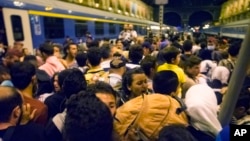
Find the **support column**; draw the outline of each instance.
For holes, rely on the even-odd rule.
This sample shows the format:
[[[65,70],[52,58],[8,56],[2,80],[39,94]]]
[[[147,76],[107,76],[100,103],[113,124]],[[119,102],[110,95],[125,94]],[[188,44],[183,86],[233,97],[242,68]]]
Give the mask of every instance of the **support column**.
[[[160,29],[159,33],[160,32],[159,34],[162,34],[163,21],[164,13],[164,5],[160,5],[159,8],[159,19]]]

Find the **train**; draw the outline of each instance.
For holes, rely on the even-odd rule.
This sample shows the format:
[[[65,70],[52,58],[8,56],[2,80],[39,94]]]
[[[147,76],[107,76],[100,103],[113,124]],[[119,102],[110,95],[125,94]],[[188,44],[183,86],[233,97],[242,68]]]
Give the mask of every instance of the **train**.
[[[220,25],[216,26],[212,26],[206,29],[204,29],[200,32],[202,32],[209,35],[214,35],[222,37],[226,37],[240,39],[244,39],[247,32],[250,21],[250,19],[244,19],[246,20],[241,20]]]
[[[120,32],[123,28],[123,25],[129,23],[133,24],[135,29],[139,35],[146,35],[148,30],[153,26],[159,26],[159,23],[150,20],[133,17],[110,12],[94,8],[78,5],[71,3],[55,0],[9,0],[0,0],[0,39],[3,43],[7,45],[12,46],[15,41],[21,41],[28,50],[33,51],[42,43],[46,40],[52,40],[53,42],[62,43],[65,39],[66,35],[75,41],[84,37],[88,31],[94,38],[99,39],[106,37],[112,39],[117,38]]]

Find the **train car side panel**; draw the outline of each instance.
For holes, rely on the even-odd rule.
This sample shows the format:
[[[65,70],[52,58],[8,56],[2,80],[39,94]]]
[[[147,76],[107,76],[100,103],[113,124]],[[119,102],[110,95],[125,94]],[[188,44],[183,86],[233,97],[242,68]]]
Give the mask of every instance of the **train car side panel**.
[[[28,48],[29,51],[33,52],[33,46],[31,33],[30,26],[30,22],[29,18],[28,11],[24,10],[13,9],[9,8],[3,8],[3,14],[4,18],[5,26],[7,33],[7,37],[9,46],[12,46],[15,41],[19,41],[24,42],[24,47]]]

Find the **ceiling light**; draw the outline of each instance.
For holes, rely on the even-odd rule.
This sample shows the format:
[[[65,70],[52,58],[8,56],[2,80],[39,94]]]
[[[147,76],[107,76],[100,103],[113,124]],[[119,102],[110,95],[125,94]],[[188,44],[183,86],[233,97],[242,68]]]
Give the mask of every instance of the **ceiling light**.
[[[24,3],[19,1],[13,1],[14,6],[18,6],[19,7],[24,6]]]
[[[50,11],[54,8],[50,6],[46,6],[48,7],[45,7],[46,12],[47,11]]]

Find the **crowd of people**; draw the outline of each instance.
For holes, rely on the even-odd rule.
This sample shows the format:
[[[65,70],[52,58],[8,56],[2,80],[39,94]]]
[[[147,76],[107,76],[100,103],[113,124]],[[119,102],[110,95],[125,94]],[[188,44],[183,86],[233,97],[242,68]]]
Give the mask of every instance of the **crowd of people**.
[[[0,140],[9,141],[87,141],[150,141],[158,140],[163,141],[211,141],[220,140],[227,141],[229,134],[220,134],[227,127],[222,127],[218,119],[218,115],[223,98],[227,91],[228,84],[236,62],[241,45],[241,41],[232,41],[214,37],[200,38],[187,35],[180,36],[178,35],[166,37],[162,36],[144,37],[138,36],[130,23],[124,27],[116,41],[112,42],[105,38],[101,43],[97,40],[90,40],[84,48],[71,41],[65,41],[64,46],[48,41],[40,45],[35,55],[30,55],[24,47],[25,43],[15,42],[13,48],[4,49],[3,43],[0,43],[2,62],[0,68]],[[250,99],[250,73],[248,73],[242,88],[241,93],[236,105],[231,124],[250,125],[250,116],[248,112]]]

